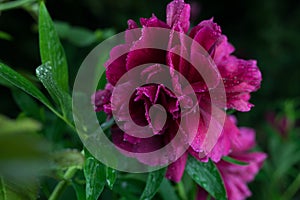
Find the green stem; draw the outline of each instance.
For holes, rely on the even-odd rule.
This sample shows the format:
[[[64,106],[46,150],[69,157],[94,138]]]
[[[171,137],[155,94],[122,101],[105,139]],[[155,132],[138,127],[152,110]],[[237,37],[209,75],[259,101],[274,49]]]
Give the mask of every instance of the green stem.
[[[74,176],[78,169],[78,167],[73,166],[69,168],[64,175],[63,180],[62,180],[57,184],[55,188],[51,194],[49,198],[49,200],[58,200],[61,195],[68,185],[71,178]]]
[[[180,182],[177,184],[177,188],[180,198],[181,196],[181,199],[185,200],[189,199],[187,197],[187,195],[185,191],[184,186],[182,182]]]
[[[0,11],[4,11],[7,10],[12,9],[23,6],[27,4],[35,2],[37,0],[16,0],[14,1],[3,3],[0,4]]]
[[[299,173],[295,180],[292,183],[284,193],[282,196],[282,199],[285,200],[291,199],[298,190],[299,190],[300,186],[300,173]]]
[[[109,119],[111,120],[105,122],[101,124],[101,129],[102,127],[103,132],[110,128],[114,123],[115,123],[113,118]]]
[[[0,176],[0,197],[2,197],[2,199],[6,200],[7,199],[5,185],[3,177]]]

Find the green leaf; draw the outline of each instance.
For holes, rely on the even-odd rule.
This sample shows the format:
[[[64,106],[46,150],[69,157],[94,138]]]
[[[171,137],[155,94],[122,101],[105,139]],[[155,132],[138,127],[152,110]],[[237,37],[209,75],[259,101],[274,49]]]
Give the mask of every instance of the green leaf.
[[[45,3],[41,2],[39,10],[39,38],[40,52],[42,63],[44,64],[49,62],[52,68],[47,70],[51,70],[53,76],[52,78],[55,83],[59,89],[67,93],[69,92],[68,77],[68,71],[67,62],[64,50],[59,40],[59,38],[54,26],[53,22],[46,8]]]
[[[13,88],[11,90],[14,100],[22,111],[28,116],[30,117],[34,117],[36,119],[41,119],[45,118],[42,116],[42,111],[38,104],[36,103],[32,97],[25,93],[17,89]]]
[[[171,184],[167,179],[163,179],[163,180],[160,186],[159,191],[160,194],[164,200],[179,200],[179,198],[178,198],[174,189]]]
[[[0,176],[0,196],[1,198],[0,199],[7,200],[7,197],[6,188],[4,184],[4,180],[3,177]]]
[[[72,110],[71,99],[70,95],[59,87],[58,83],[55,79],[54,71],[52,70],[54,69],[48,62],[36,68],[36,73],[39,80],[40,80],[51,96],[60,107],[62,109],[63,115],[63,116],[67,118],[69,122],[73,122],[72,114]]]
[[[12,88],[16,86],[13,85],[8,81],[2,77],[0,75],[0,85],[4,86],[8,88]]]
[[[36,69],[36,73],[39,79],[43,84],[48,91],[51,96],[54,100],[60,107],[63,113],[64,119],[71,127],[73,123],[72,112],[71,98],[69,94],[68,77],[68,70],[66,57],[62,46],[59,40],[58,35],[55,29],[54,25],[48,12],[43,2],[40,4],[39,17],[39,35],[40,53],[43,64]]]
[[[0,39],[7,40],[12,40],[12,36],[5,32],[1,31],[0,32]]]
[[[33,200],[37,199],[38,189],[38,185],[36,181],[32,181],[32,180],[24,182],[17,181],[13,179],[9,178],[5,178],[0,176],[0,199],[3,200]]]
[[[217,168],[213,162],[212,161],[206,162],[208,163],[201,162],[190,156],[189,156],[187,164],[186,169],[187,172],[190,176],[197,184],[203,188],[211,195],[216,199],[221,200],[226,199],[226,193],[222,179]]]
[[[249,163],[237,160],[233,158],[228,156],[224,156],[223,158],[222,156],[222,160],[223,160],[230,163],[238,165],[240,165],[244,166],[249,164]]]
[[[16,8],[28,5],[36,1],[37,0],[16,0],[12,1],[4,3],[0,3],[0,11],[2,11]]]
[[[104,29],[93,31],[90,30],[85,28],[73,26],[65,22],[60,21],[56,21],[55,20],[54,25],[60,38],[68,41],[74,45],[80,47],[84,47],[94,44],[92,43],[100,42],[116,34],[114,30],[110,29]]]
[[[158,190],[164,178],[166,172],[166,168],[163,168],[149,173],[147,181],[146,186],[140,198],[141,200],[152,199]]]
[[[106,183],[106,174],[105,176],[106,171],[105,166],[95,159],[96,158],[91,157],[87,157],[85,163],[84,169],[84,173],[86,180],[86,199],[89,200],[97,200],[102,192]]]
[[[63,22],[54,22],[54,25],[57,31],[60,38],[67,40],[71,43],[79,47],[83,47],[88,46],[98,41],[98,39],[95,33],[87,29],[80,27],[71,26],[67,23]]]
[[[80,184],[75,181],[72,181],[72,185],[76,193],[77,199],[82,200],[84,200],[86,197],[85,189],[84,185],[85,186],[84,184]]]
[[[131,178],[121,177],[116,180],[116,181],[113,188],[113,191],[121,195],[121,196],[131,200],[138,200],[140,195],[143,191],[143,187],[145,186],[145,182],[141,180]]]
[[[44,104],[51,110],[54,110],[52,106],[49,101],[39,89],[31,82],[15,71],[6,65],[2,63],[0,63],[0,77],[6,80],[10,83],[24,91],[42,102]]]
[[[117,177],[117,173],[116,170],[106,166],[106,179],[107,185],[108,185],[110,189],[112,189]]]
[[[59,113],[55,110],[49,101],[39,89],[31,82],[15,71],[6,65],[0,62],[0,79],[3,79],[7,81],[2,81],[2,83],[4,82],[8,82],[29,94],[39,100],[60,118],[70,125],[72,128],[73,126],[70,122],[72,119],[71,109],[65,109],[68,110],[66,115],[68,119],[71,119],[69,121]],[[63,102],[69,102],[71,101],[69,96],[62,96],[64,97]],[[71,107],[71,103],[65,105],[69,105],[69,107]]]

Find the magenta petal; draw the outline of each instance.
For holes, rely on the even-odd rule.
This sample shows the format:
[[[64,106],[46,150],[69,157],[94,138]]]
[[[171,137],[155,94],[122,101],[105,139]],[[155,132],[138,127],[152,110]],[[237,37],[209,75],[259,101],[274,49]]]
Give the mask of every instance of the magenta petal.
[[[209,158],[210,159],[215,162],[219,162],[223,156],[227,156],[232,150],[233,145],[234,146],[239,146],[240,142],[238,138],[240,134],[239,130],[231,120],[228,116],[224,124],[223,130],[217,142],[212,149],[205,157],[201,158],[200,159],[198,155],[195,146],[191,146],[194,147],[188,151],[194,156],[194,157],[203,162],[207,162]]]
[[[238,138],[239,144],[237,145],[233,145],[233,151],[236,152],[246,151],[249,150],[255,146],[255,131],[252,129],[244,127],[241,127],[240,130],[240,135],[239,133],[237,140]]]
[[[235,159],[247,163],[247,165],[240,165],[227,162],[222,160],[216,164],[220,172],[224,182],[228,198],[228,199],[232,199],[243,200],[252,195],[246,184],[253,180],[255,176],[258,172],[262,166],[264,161],[267,157],[265,153],[259,152],[252,152],[250,153],[246,151],[253,147],[254,137],[254,132],[248,129],[243,128],[240,133],[242,133],[239,138],[241,141],[239,142],[245,142],[245,147],[237,149],[233,149],[233,151],[229,156]]]
[[[189,80],[188,74],[190,66],[189,62],[188,62],[182,57],[189,57],[189,55],[185,47],[184,46],[176,45],[176,46],[172,48],[170,52],[168,52],[166,57],[168,66],[170,66],[171,69],[175,69],[177,71],[187,79]],[[172,52],[176,52],[178,54],[176,54]]]
[[[209,195],[207,191],[202,188],[198,186],[197,189],[197,195],[195,200],[207,200],[208,195]],[[213,200],[215,199],[211,197],[208,199]]]
[[[202,148],[202,145],[204,141],[206,134],[207,128],[205,127],[205,123],[201,120],[199,123],[198,131],[191,145],[191,151],[195,152],[195,157],[199,155],[197,155],[200,151],[204,150]]]
[[[167,24],[175,30],[180,32],[181,30],[186,33],[188,31],[190,24],[189,17],[190,19],[190,5],[184,3],[184,0],[175,0],[168,4],[167,9]]]
[[[221,29],[217,24],[213,22],[213,19],[209,19],[211,20],[205,20],[200,23],[192,29],[190,33],[190,37],[191,37],[201,45],[205,50],[210,51],[210,50],[216,42],[221,42],[217,40],[220,38],[221,40]]]
[[[221,60],[227,59],[231,53],[233,53],[235,49],[234,49],[233,45],[229,43],[227,37],[224,35],[223,34],[219,40],[218,46],[217,44],[215,47],[213,57],[214,62],[218,65],[223,61]]]
[[[190,37],[191,37],[203,47],[211,56],[217,65],[223,60],[226,60],[230,54],[234,51],[234,47],[229,43],[226,36],[222,34],[221,29],[217,24],[213,22],[213,19],[209,19],[211,20],[207,20],[203,21],[196,26],[191,30]]]
[[[155,63],[165,64],[166,62],[166,51],[159,49],[150,48],[155,44],[152,42],[159,43],[163,47],[167,47],[168,43],[168,39],[166,35],[166,37],[162,37],[158,32],[159,31],[154,31],[151,29],[144,28],[142,32],[142,35],[139,40],[135,42],[133,46],[131,46],[130,51],[126,59],[126,62],[122,63],[125,64],[128,71],[133,68],[144,64]]]
[[[110,99],[112,94],[113,87],[112,85],[108,83],[105,87],[105,89],[103,90],[99,90],[95,93],[93,94],[91,98],[91,102],[94,106],[94,110],[97,112],[101,111],[105,111],[105,105],[109,104],[110,103]]]
[[[140,18],[140,22],[142,26],[149,27],[156,27],[167,28],[169,29],[170,27],[164,22],[160,20],[153,14],[151,18]]]
[[[251,196],[251,192],[247,186],[247,184],[241,180],[238,176],[234,175],[225,175],[223,176],[225,180],[224,182],[227,194],[228,199],[231,200],[245,200],[246,198]]]
[[[166,174],[166,178],[175,182],[179,182],[181,179],[184,172],[185,167],[187,159],[187,153],[184,153],[181,157],[171,164],[168,167]]]
[[[197,67],[197,71],[193,71],[192,69],[190,73],[198,74],[198,70],[201,74],[198,77],[194,75],[194,77],[197,77],[197,79],[193,80],[192,83],[196,83],[203,82],[205,87],[211,89],[216,87],[219,83],[221,79],[221,77],[217,68],[214,64],[211,63],[211,60],[208,59],[206,54],[201,50],[197,48],[193,45],[191,51],[191,58],[192,63],[196,65],[195,67]],[[203,89],[203,85],[202,88],[200,89]]]
[[[125,40],[127,44],[132,44],[140,38],[141,34],[141,30],[137,28],[139,27],[138,26],[135,21],[131,20],[128,20],[128,28],[125,32]]]
[[[133,29],[138,28],[138,26],[135,21],[130,19],[130,21],[129,19],[127,23],[128,25],[128,29]]]
[[[110,57],[108,61],[105,63],[106,71],[106,77],[109,83],[110,83],[114,86],[118,81],[126,72],[126,64],[125,66],[126,61],[127,53],[129,50],[129,46],[125,44],[123,45],[119,45],[113,48],[110,53]]]
[[[244,166],[238,166],[232,167],[232,171],[236,171],[238,167],[242,167],[243,169],[243,173],[240,174],[240,177],[244,180],[248,182],[252,181],[257,173],[258,173],[263,164],[263,163],[266,158],[267,157],[265,153],[259,152],[253,152],[249,153],[243,153],[237,154],[239,153],[233,154],[230,156],[240,161],[248,163],[248,165]]]
[[[231,55],[228,59],[218,66],[219,70],[222,75],[227,97],[227,107],[239,110],[244,112],[250,110],[253,105],[248,102],[250,98],[250,92],[253,92],[259,89],[262,78],[261,73],[256,64],[256,61],[252,60],[247,61],[247,60],[238,59]]]
[[[162,80],[169,77],[166,76],[166,73],[168,76],[168,69],[164,68],[159,64],[155,64],[153,65],[148,67],[143,70],[140,75],[141,80],[145,80],[144,81],[146,84],[151,83],[155,83],[155,82],[159,83]]]
[[[152,152],[157,150],[163,147],[163,141],[161,137],[162,136],[155,136],[147,138],[137,138],[125,133],[117,127],[113,127],[111,130],[113,143],[124,153],[129,156],[132,156],[131,152],[132,153],[143,153]],[[139,158],[138,154],[136,157]]]
[[[235,156],[230,156],[236,159],[248,163],[248,165],[240,165],[229,163],[225,161],[221,161],[216,164],[220,172],[224,182],[228,198],[233,200],[237,199],[238,200],[243,200],[250,196],[251,193],[247,186],[247,183],[253,180],[255,176],[258,172],[262,165],[266,157],[266,154],[258,152],[254,153],[250,153],[244,152],[239,155]]]

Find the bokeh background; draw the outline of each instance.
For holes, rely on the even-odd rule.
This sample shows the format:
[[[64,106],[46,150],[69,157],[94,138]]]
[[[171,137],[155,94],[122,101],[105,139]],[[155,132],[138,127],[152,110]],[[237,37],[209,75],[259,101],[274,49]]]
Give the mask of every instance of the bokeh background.
[[[254,182],[250,184],[253,195],[250,199],[300,199],[300,120],[300,0],[252,0],[240,1],[236,0],[222,1],[197,0],[188,2],[192,4],[192,24],[195,25],[202,20],[214,17],[214,21],[220,25],[224,34],[228,36],[229,40],[236,48],[235,55],[245,59],[256,59],[263,75],[263,81],[260,90],[252,95],[251,102],[256,105],[249,113],[233,113],[238,117],[239,125],[255,128],[257,133],[257,149],[265,151],[269,155],[263,169]],[[67,55],[70,73],[70,86],[74,80],[78,68],[87,54],[96,44],[112,34],[125,30],[129,18],[137,21],[141,17],[150,17],[153,12],[160,19],[165,19],[165,7],[169,1],[163,0],[84,0],[50,0],[45,3],[55,23]],[[4,11],[0,14],[0,60],[34,81],[35,68],[41,64],[38,45],[37,20],[35,6],[27,6],[22,8]],[[46,125],[52,126],[53,131],[43,127],[47,140],[56,144],[56,148],[75,148],[81,145],[77,137],[68,133],[62,122],[56,121],[48,113],[49,120],[44,121]],[[23,96],[16,91],[12,92],[10,88],[1,85],[0,113],[15,120],[24,110],[16,100]],[[40,120],[39,116],[29,112],[24,114]]]

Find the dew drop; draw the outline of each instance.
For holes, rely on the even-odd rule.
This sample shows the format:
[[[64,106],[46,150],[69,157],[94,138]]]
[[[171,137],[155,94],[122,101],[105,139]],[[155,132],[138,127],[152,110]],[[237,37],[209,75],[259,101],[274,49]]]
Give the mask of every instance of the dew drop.
[[[126,188],[127,186],[127,182],[122,182],[121,186],[122,188]]]

